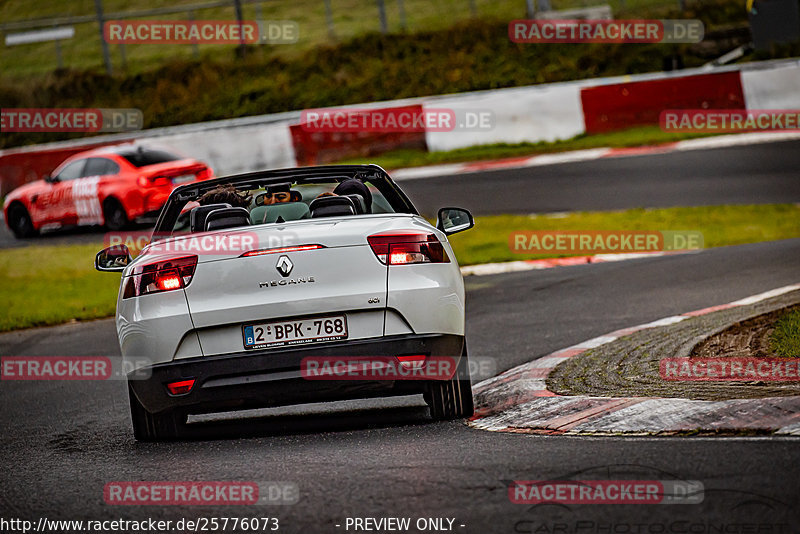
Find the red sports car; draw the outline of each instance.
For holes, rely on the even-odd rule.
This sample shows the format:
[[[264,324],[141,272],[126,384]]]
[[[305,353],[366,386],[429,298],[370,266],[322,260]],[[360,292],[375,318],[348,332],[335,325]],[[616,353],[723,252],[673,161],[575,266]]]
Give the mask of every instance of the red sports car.
[[[118,230],[128,225],[131,221],[151,218],[159,212],[175,186],[213,177],[213,170],[205,163],[192,159],[184,159],[165,151],[140,145],[120,145],[100,148],[73,155],[42,180],[23,185],[9,193],[5,200],[4,211],[6,223],[17,238],[32,237],[41,230],[76,225],[104,225],[111,230]]]

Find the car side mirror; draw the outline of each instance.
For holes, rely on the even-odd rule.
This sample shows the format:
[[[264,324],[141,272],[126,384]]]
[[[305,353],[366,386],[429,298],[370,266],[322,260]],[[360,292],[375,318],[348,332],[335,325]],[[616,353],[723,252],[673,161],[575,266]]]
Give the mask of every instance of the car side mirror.
[[[96,255],[95,262],[95,269],[102,272],[122,272],[127,265],[132,261],[131,253],[126,245],[113,245],[102,250]]]
[[[438,210],[437,223],[437,228],[446,234],[451,235],[474,227],[474,221],[473,217],[469,211],[461,208],[445,207]]]

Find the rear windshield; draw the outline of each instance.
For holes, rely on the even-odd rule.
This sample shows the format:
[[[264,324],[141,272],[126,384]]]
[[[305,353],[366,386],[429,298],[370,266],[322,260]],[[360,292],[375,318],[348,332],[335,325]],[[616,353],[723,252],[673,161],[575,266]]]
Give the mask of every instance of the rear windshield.
[[[141,148],[136,150],[121,152],[118,154],[124,158],[135,167],[141,167],[173,161],[181,159],[180,157],[166,151],[154,149]]]
[[[342,191],[338,179],[316,182],[292,182],[255,188],[251,186],[221,186],[180,202],[180,207],[173,201],[168,212],[179,213],[172,222],[165,220],[157,231],[161,236],[201,232],[220,229],[219,224],[225,224],[224,228],[279,223],[333,216],[353,216],[408,211],[403,205],[393,206],[390,201],[371,181],[361,181],[369,194],[354,193],[350,190]],[[212,224],[208,218],[209,210],[227,208],[226,204],[234,208],[244,208],[247,213],[246,219],[241,211],[238,219],[235,213],[223,223]]]

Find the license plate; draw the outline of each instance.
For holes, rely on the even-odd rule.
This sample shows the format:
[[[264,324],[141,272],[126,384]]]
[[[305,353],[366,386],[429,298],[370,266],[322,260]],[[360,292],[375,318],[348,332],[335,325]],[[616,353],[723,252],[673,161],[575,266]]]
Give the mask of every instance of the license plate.
[[[172,183],[175,184],[181,184],[186,183],[192,181],[196,178],[195,175],[183,175],[172,178]]]
[[[245,349],[257,349],[288,345],[295,345],[307,343],[339,340],[348,338],[346,318],[343,314],[294,320],[284,320],[248,325],[243,326],[243,341]]]

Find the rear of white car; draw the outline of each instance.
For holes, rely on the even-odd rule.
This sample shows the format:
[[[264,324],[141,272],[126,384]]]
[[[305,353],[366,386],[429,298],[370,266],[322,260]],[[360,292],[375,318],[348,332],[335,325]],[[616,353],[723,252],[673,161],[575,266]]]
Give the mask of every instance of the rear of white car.
[[[413,207],[380,168],[371,166],[317,168],[326,180],[332,171],[345,178],[367,170],[371,184],[379,184],[405,212],[313,216],[299,220],[239,226],[199,234],[177,235],[155,242],[124,269],[117,305],[117,325],[121,351],[129,366],[138,368],[129,381],[134,432],[140,440],[180,437],[188,414],[366,397],[423,393],[435,419],[461,418],[472,414],[472,401],[466,360],[463,281],[446,233],[412,211]],[[448,359],[454,363],[450,376],[421,375],[402,380],[395,374],[353,378],[347,374],[314,379],[306,373],[309,363],[370,360],[400,365]],[[239,243],[237,250],[195,250],[186,243],[214,237],[216,243]],[[315,180],[314,169],[302,169],[303,175]],[[236,182],[236,176],[212,182]],[[269,180],[272,173],[264,172],[260,180]]]

